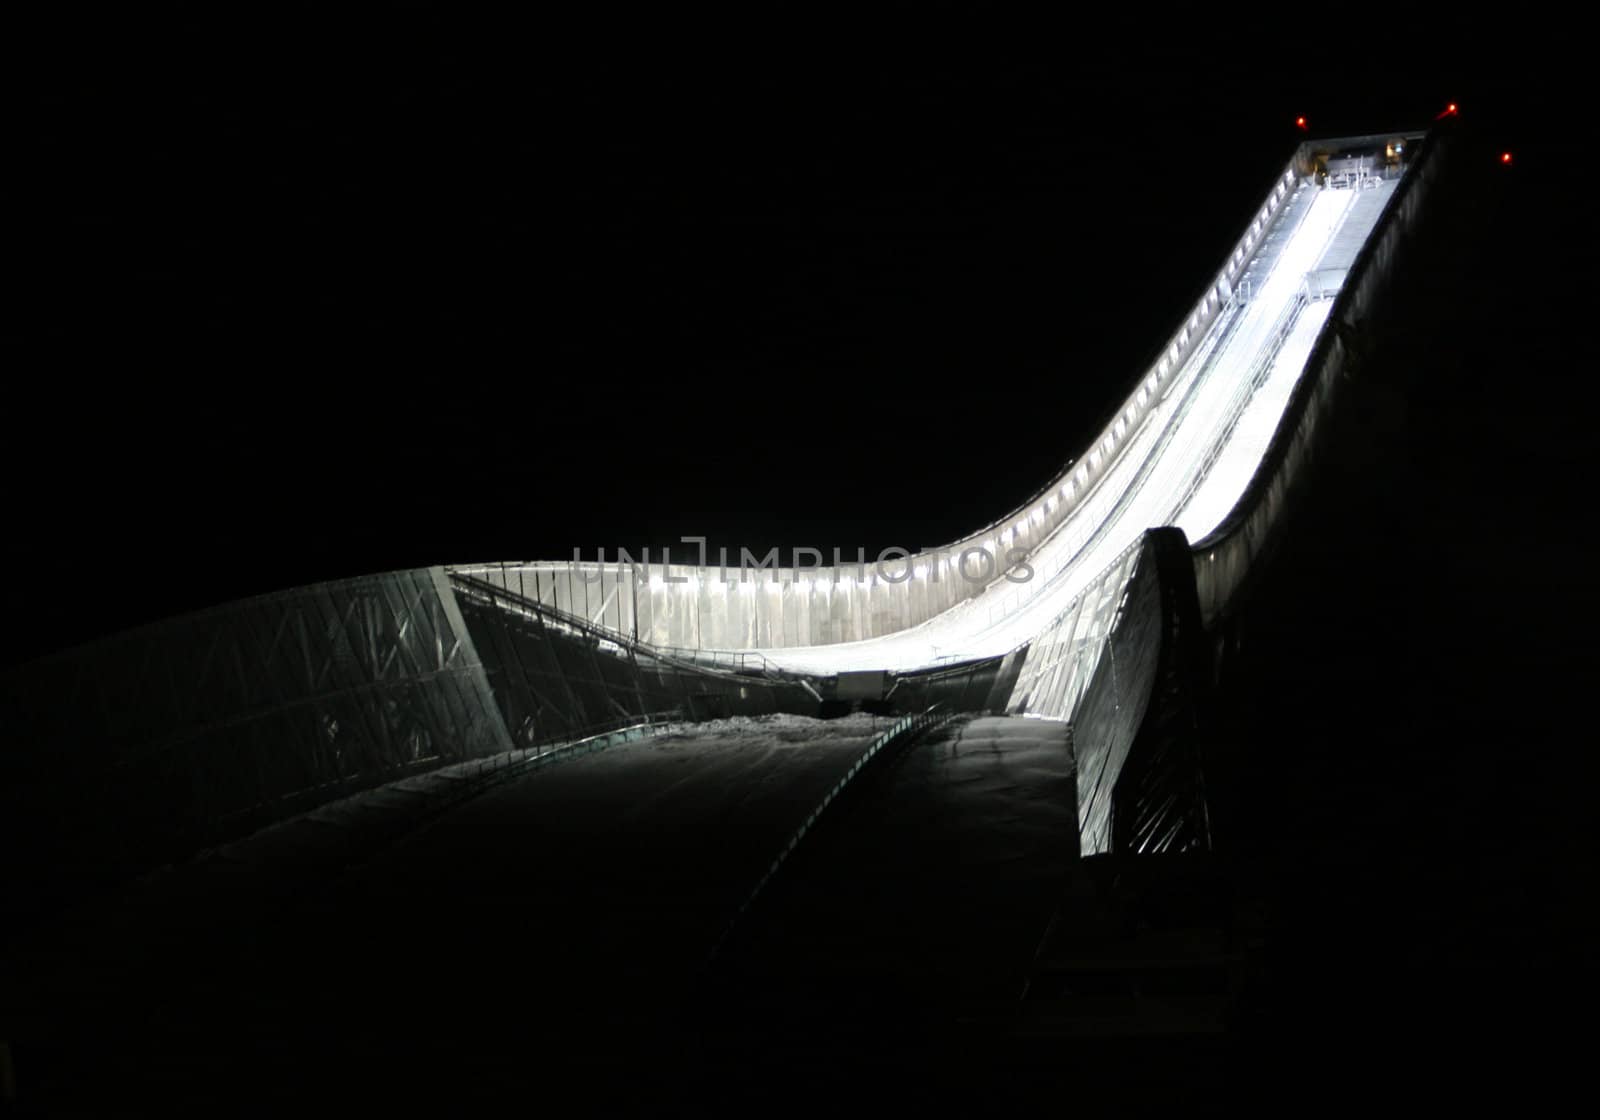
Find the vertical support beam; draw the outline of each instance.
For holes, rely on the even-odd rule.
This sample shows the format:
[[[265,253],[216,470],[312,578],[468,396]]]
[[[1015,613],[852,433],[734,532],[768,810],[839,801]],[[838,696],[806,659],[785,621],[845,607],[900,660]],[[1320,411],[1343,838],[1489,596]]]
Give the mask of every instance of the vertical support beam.
[[[483,714],[492,742],[499,751],[512,750],[512,741],[501,714],[501,707],[493,693],[492,686],[476,649],[445,570],[441,565],[429,568],[429,574],[446,622],[454,633],[466,666],[472,667],[471,681],[476,685],[478,705]]]

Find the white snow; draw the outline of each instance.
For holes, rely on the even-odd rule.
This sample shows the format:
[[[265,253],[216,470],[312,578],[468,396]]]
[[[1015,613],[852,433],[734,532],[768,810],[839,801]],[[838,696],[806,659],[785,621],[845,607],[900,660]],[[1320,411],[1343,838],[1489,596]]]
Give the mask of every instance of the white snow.
[[[911,671],[959,659],[1001,655],[1033,639],[1150,528],[1177,524],[1193,542],[1205,536],[1231,511],[1257,467],[1332,304],[1327,299],[1304,304],[1304,279],[1343,227],[1356,191],[1319,191],[1248,302],[1234,314],[1217,316],[1207,336],[1098,487],[1029,559],[1036,575],[1027,583],[997,582],[982,594],[914,628],[879,638],[824,646],[763,649],[759,652],[778,668],[822,674],[871,669]]]

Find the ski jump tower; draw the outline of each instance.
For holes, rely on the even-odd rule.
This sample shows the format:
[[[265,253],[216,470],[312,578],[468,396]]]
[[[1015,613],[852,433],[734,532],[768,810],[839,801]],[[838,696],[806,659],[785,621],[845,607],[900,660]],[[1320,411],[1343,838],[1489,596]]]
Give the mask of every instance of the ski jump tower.
[[[473,564],[393,573],[299,588],[148,626],[22,666],[0,688],[0,817],[34,846],[110,850],[130,868],[249,829],[357,790],[460,762],[536,756],[651,721],[784,711],[818,715],[860,704],[891,712],[946,707],[1070,722],[1077,754],[1083,851],[1159,851],[1208,844],[1195,715],[1217,644],[1269,548],[1403,248],[1445,163],[1450,133],[1442,128],[1303,142],[1265,189],[1249,225],[1100,433],[1048,485],[1002,517],[939,550],[752,569],[736,557],[686,564],[637,559]]]

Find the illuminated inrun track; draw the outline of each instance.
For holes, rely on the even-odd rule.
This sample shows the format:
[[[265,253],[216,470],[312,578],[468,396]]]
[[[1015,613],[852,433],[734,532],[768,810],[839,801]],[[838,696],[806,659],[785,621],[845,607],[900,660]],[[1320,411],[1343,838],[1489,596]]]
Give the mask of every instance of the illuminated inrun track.
[[[1203,540],[1229,514],[1250,478],[1326,318],[1337,288],[1308,290],[1308,280],[1340,234],[1366,236],[1394,184],[1385,181],[1367,191],[1329,190],[1299,182],[1252,263],[1258,276],[1249,298],[1236,297],[1219,314],[1096,488],[1028,558],[1034,577],[1026,582],[998,581],[970,600],[913,629],[885,637],[821,647],[761,650],[770,662],[787,669],[816,673],[880,669],[903,671],[1006,653],[1033,639],[1074,602],[1150,528],[1174,525],[1192,541]]]
[[[749,561],[698,565],[622,561],[466,566],[451,569],[457,576],[486,582],[647,646],[709,664],[825,678],[844,673],[912,674],[1016,654],[1027,664],[1009,712],[1068,719],[1091,676],[1148,530],[1174,526],[1200,551],[1238,509],[1266,455],[1346,281],[1407,173],[1417,133],[1305,144],[1275,180],[1249,226],[1200,299],[1090,447],[1022,507],[959,542],[890,561],[749,571]]]

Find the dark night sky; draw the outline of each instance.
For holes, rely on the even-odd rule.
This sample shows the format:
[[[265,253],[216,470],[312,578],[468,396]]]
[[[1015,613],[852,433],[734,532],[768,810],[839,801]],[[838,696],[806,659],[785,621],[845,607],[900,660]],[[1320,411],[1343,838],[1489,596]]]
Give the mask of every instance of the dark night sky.
[[[108,27],[47,52],[27,123],[25,234],[36,254],[23,321],[25,359],[11,371],[5,457],[11,522],[6,608],[42,649],[212,602],[326,578],[432,563],[557,557],[704,534],[727,546],[913,547],[946,541],[1016,505],[1078,450],[1207,280],[1298,138],[1290,121],[1303,111],[1323,134],[1423,124],[1450,98],[1519,145],[1519,171],[1557,158],[1554,94],[1525,67],[1505,68],[1498,35],[1442,49],[1414,36],[1295,48],[1292,62],[1218,73],[1219,51],[1193,44],[1074,50],[1069,57],[975,61],[959,53],[753,47],[691,59],[667,48],[625,56],[576,33],[467,26],[426,5],[406,5],[373,26],[202,24]],[[40,579],[98,589],[75,604],[39,594]]]

